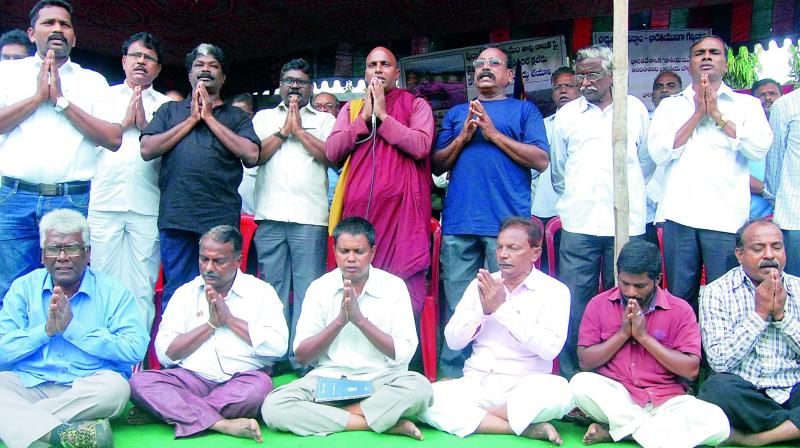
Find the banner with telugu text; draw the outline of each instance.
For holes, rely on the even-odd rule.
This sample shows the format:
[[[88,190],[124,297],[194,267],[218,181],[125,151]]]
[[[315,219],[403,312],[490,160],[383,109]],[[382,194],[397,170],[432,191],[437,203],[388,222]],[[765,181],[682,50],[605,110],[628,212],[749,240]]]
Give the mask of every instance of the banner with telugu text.
[[[629,74],[628,84],[629,94],[638,97],[651,112],[654,107],[651,99],[652,91],[652,85],[658,73],[663,70],[670,70],[677,73],[681,78],[685,89],[691,82],[689,73],[690,47],[693,42],[703,36],[709,34],[710,29],[683,29],[681,30],[646,30],[630,31],[628,36]],[[593,33],[593,43],[612,46],[612,32],[607,32]]]

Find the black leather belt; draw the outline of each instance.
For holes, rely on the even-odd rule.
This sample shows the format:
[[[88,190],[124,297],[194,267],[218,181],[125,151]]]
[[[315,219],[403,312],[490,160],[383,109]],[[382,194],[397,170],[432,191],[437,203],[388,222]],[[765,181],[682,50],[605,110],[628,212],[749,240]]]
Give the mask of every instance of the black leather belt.
[[[26,192],[36,193],[42,196],[57,196],[69,194],[84,194],[90,192],[91,181],[78,181],[50,184],[38,184],[26,182],[18,179],[3,176],[2,181],[2,185],[6,187]]]

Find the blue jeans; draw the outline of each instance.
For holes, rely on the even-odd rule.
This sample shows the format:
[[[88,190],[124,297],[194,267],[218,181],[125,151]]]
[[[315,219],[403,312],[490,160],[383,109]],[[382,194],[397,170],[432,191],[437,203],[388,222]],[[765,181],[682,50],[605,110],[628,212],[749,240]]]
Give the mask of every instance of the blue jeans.
[[[800,230],[782,230],[784,240],[786,259],[786,265],[784,271],[795,276],[800,276]]]
[[[2,299],[6,294],[14,280],[42,266],[39,239],[39,222],[46,213],[58,209],[73,209],[87,216],[90,193],[74,194],[67,194],[55,196],[42,196],[37,193],[18,191],[16,187],[0,186],[0,307],[2,307]]]
[[[476,235],[444,235],[442,249],[442,276],[446,301],[445,314],[442,324],[446,324],[452,316],[467,287],[476,277],[479,269],[486,266],[491,273],[499,270],[496,257],[496,238]],[[463,376],[463,367],[466,360],[471,354],[471,344],[462,350],[451,350],[445,342],[442,347],[439,370],[442,377],[457,378]]]

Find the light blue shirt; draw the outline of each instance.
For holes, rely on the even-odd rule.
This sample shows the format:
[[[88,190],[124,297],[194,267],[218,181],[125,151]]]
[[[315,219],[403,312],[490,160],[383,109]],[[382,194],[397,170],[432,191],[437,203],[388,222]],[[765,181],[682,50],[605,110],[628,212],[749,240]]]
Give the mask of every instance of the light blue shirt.
[[[64,333],[48,337],[45,328],[52,291],[52,279],[46,269],[40,268],[14,281],[5,297],[0,315],[0,364],[6,369],[17,373],[26,387],[31,387],[47,382],[69,385],[77,378],[88,376],[100,370],[115,371],[127,378],[131,376],[132,366],[142,360],[149,342],[149,336],[133,295],[118,280],[87,267],[78,292],[69,300],[73,317]]]

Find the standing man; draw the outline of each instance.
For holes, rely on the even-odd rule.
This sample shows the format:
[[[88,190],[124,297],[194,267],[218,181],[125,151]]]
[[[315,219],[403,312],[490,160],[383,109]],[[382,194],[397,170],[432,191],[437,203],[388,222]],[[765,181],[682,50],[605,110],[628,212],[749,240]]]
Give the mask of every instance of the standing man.
[[[531,215],[541,220],[544,226],[558,213],[556,207],[558,196],[553,189],[552,184],[551,169],[550,164],[542,173],[531,169],[535,189],[532,200]],[[564,105],[580,96],[580,91],[574,80],[575,72],[571,67],[560,67],[551,75],[552,97],[558,111]],[[553,133],[555,113],[543,119],[549,143]],[[550,260],[546,258],[546,251],[542,250],[542,271],[547,273]],[[554,252],[558,254],[558,244]]]
[[[108,419],[120,415],[127,405],[130,393],[128,381],[133,366],[143,359],[149,340],[149,335],[133,295],[117,280],[88,266],[91,252],[89,226],[83,215],[73,210],[61,209],[47,213],[40,221],[40,255],[45,268],[36,270],[14,281],[0,313],[0,363],[5,371],[0,372],[0,440],[10,448],[28,447],[39,441],[59,447],[113,447],[113,442]]]
[[[678,297],[686,299],[696,311],[701,271],[705,264],[707,282],[712,282],[737,264],[733,252],[736,231],[747,219],[749,212],[749,178],[748,159],[758,160],[764,157],[772,140],[772,134],[758,100],[749,95],[737,94],[721,81],[727,69],[727,46],[718,36],[706,36],[695,42],[690,49],[690,74],[693,83],[679,94],[663,100],[654,115],[648,141],[650,154],[655,162],[665,166],[663,193],[657,212],[657,222],[665,221],[663,234],[665,266],[670,291]]]
[[[152,324],[155,312],[153,303],[154,287],[158,278],[160,266],[159,239],[157,224],[159,196],[158,183],[159,160],[145,162],[141,156],[139,138],[141,131],[146,128],[156,109],[171,100],[153,88],[152,83],[161,71],[160,41],[148,33],[140,32],[130,37],[122,46],[122,64],[125,75],[124,82],[109,89],[100,102],[98,115],[110,121],[123,123],[123,143],[117,152],[101,151],[98,161],[98,168],[92,184],[88,221],[92,229],[93,267],[120,280],[137,298],[149,329]]]
[[[162,421],[175,425],[175,438],[192,436],[209,429],[220,433],[263,441],[256,417],[265,397],[272,389],[272,379],[263,369],[268,364],[267,357],[281,356],[286,352],[288,333],[278,297],[268,284],[239,270],[241,262],[242,236],[238,229],[227,224],[211,228],[200,240],[199,268],[202,274],[177,290],[164,313],[155,343],[158,358],[168,368],[164,370],[148,370],[135,373],[131,379],[131,398],[137,406]]]
[[[531,167],[542,172],[548,165],[547,138],[541,115],[533,103],[506,97],[505,90],[513,78],[512,66],[506,54],[498,48],[485,48],[473,63],[475,70],[474,81],[478,91],[478,99],[452,107],[443,120],[433,156],[433,164],[438,173],[450,171],[449,186],[443,209],[443,246],[442,253],[444,290],[447,301],[447,318],[452,316],[468,285],[486,262],[491,273],[498,270],[495,255],[497,230],[504,219],[510,216],[524,216],[530,213],[530,199]],[[444,348],[441,357],[442,375],[446,377],[460,377],[468,351]]]
[[[800,276],[800,206],[800,136],[800,93],[794,91],[779,99],[772,107],[770,123],[775,137],[767,158],[766,179],[766,189],[776,193],[775,204],[774,221],[783,232],[783,238],[787,254],[791,254],[786,261],[785,272],[795,276]]]
[[[569,291],[562,283],[538,271],[533,265],[541,252],[543,228],[528,217],[509,217],[502,223],[497,239],[496,259],[501,271],[494,274],[480,268],[476,278],[471,282],[444,331],[447,345],[461,348],[474,341],[474,350],[465,364],[463,378],[433,383],[434,404],[421,416],[422,420],[438,429],[463,437],[473,433],[515,434],[524,437],[549,441],[561,446],[562,438],[549,420],[562,418],[574,405],[567,381],[562,377],[552,374],[552,360],[558,356],[566,338],[569,319]]]
[[[313,86],[310,76],[311,67],[304,59],[295,59],[285,63],[280,72],[280,89],[281,103],[274,108],[260,111],[253,120],[254,129],[261,140],[255,191],[255,218],[258,224],[254,239],[259,261],[259,268],[263,279],[274,287],[283,304],[283,313],[290,326],[290,348],[293,341],[296,327],[308,285],[325,272],[328,235],[327,231],[328,215],[327,187],[325,142],[336,120],[330,113],[317,111],[309,104]],[[291,350],[288,358],[295,372],[302,369]],[[293,290],[293,300],[290,304],[290,294]]]
[[[228,66],[222,50],[215,46],[203,43],[187,54],[185,63],[192,90],[191,99],[167,102],[158,109],[141,136],[141,157],[147,161],[162,157],[159,178],[160,199],[158,224],[165,281],[163,307],[179,286],[190,281],[197,276],[198,241],[203,233],[216,225],[227,224],[238,227],[240,221],[241,201],[237,189],[241,182],[244,164],[251,166],[257,162],[260,141],[254,131],[250,118],[243,110],[224,103],[219,96],[225,80]]]
[[[682,89],[682,79],[675,72],[668,70],[662,70],[653,81],[651,97],[655,110],[663,99],[680,93]]]
[[[109,88],[106,80],[98,73],[85,69],[70,61],[69,55],[76,42],[72,21],[72,6],[63,0],[41,0],[33,7],[30,14],[31,26],[28,30],[29,39],[36,43],[37,55],[3,64],[0,73],[0,162],[2,181],[0,192],[0,258],[0,297],[4,296],[13,280],[41,266],[38,244],[38,223],[47,211],[59,208],[72,208],[84,214],[88,213],[90,182],[96,167],[97,145],[115,150],[121,145],[122,131],[121,126],[95,118],[99,98]]]
[[[337,118],[340,110],[339,102],[336,96],[330,93],[322,92],[314,96],[312,103],[314,109],[321,112],[328,112]],[[327,168],[328,182],[328,202],[330,207],[333,200],[335,189],[341,173],[341,169],[330,166]]]
[[[729,445],[756,446],[800,440],[800,369],[797,364],[800,336],[800,278],[784,272],[788,257],[798,257],[798,252],[787,252],[780,229],[771,221],[757,220],[746,223],[737,233],[735,254],[740,265],[705,287],[700,298],[700,321],[704,347],[710,367],[716,372],[701,385],[698,397],[721,407],[729,419],[732,432]]]
[[[614,283],[614,187],[612,133],[613,110],[612,85],[612,50],[603,46],[593,46],[579,50],[576,56],[576,81],[580,87],[582,97],[565,105],[556,115],[553,127],[551,158],[553,188],[560,196],[557,207],[563,226],[558,267],[558,278],[569,287],[571,294],[571,311],[568,339],[560,357],[562,373],[569,379],[580,370],[576,352],[579,326],[587,303],[597,293],[600,275],[603,290],[610,289]],[[643,103],[629,94],[627,99],[627,170],[630,211],[628,232],[633,238],[645,232],[645,180],[655,168],[646,150],[646,140],[649,118],[647,110]]]
[[[429,156],[434,133],[434,121],[430,105],[422,98],[395,87],[400,73],[394,54],[384,47],[376,47],[367,55],[365,74],[367,92],[364,100],[351,101],[343,108],[326,143],[326,155],[333,164],[342,164],[349,158],[341,217],[360,216],[374,224],[376,231],[376,266],[402,278],[408,287],[415,316],[421,312],[426,290],[426,276],[430,263],[431,176]]]
[[[750,210],[749,219],[759,219],[773,214],[774,209],[775,197],[774,193],[766,188],[764,183],[766,174],[766,159],[748,161],[750,172]],[[754,83],[751,90],[752,95],[759,99],[768,120],[769,120],[771,108],[775,101],[782,96],[780,83],[767,77]],[[769,151],[767,157],[769,159]]]
[[[372,266],[376,251],[375,231],[370,223],[360,217],[350,217],[341,221],[333,231],[337,269],[325,274],[310,285],[298,325],[294,346],[299,361],[306,365],[316,362],[316,368],[303,377],[277,389],[265,399],[261,410],[263,419],[270,428],[302,435],[327,434],[344,431],[370,431],[402,435],[422,440],[423,434],[408,418],[424,412],[432,403],[432,390],[429,381],[418,373],[407,371],[418,342],[408,291],[400,278]],[[318,396],[320,381],[327,379],[346,379],[370,382],[367,398],[327,403]]]
[[[769,120],[771,108],[775,101],[782,96],[781,85],[773,79],[769,78],[765,78],[757,81],[751,86],[751,95],[758,98],[767,117]]]
[[[14,29],[0,35],[0,61],[7,60],[14,60],[26,58],[30,55],[32,48],[31,43],[26,33],[20,29]]]
[[[661,256],[657,246],[642,240],[632,240],[622,248],[617,263],[619,286],[594,297],[587,306],[581,323],[578,354],[584,372],[577,373],[569,383],[577,404],[593,421],[582,439],[584,444],[619,441],[628,436],[644,447],[694,447],[698,445],[720,445],[729,435],[728,421],[721,409],[687,394],[687,381],[693,381],[698,375],[701,351],[700,330],[694,313],[688,303],[657,286],[661,279]]]

